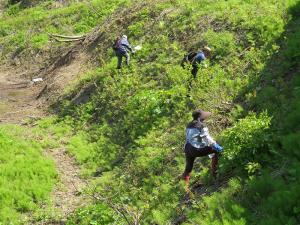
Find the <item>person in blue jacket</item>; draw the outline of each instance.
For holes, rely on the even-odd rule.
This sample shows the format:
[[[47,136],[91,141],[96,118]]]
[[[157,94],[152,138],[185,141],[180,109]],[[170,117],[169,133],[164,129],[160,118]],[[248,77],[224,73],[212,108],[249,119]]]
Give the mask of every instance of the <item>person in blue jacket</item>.
[[[181,64],[184,69],[186,63],[188,63],[192,65],[192,70],[191,72],[194,78],[196,78],[199,68],[199,64],[203,61],[210,57],[211,53],[211,49],[208,47],[206,46],[202,48],[203,49],[197,52],[191,52],[186,55],[185,56],[183,59]]]
[[[124,35],[120,38],[119,38],[116,40],[114,45],[113,47],[114,51],[115,49],[116,55],[118,59],[117,69],[121,69],[122,65],[122,60],[124,56],[126,59],[126,65],[129,65],[130,57],[129,52],[134,53],[133,49],[132,48],[127,39],[127,37],[128,36]]]
[[[207,127],[203,121],[208,118],[212,113],[198,109],[192,113],[193,120],[187,125],[186,130],[186,138],[185,149],[186,165],[185,169],[182,175],[182,179],[184,179],[188,185],[190,176],[193,166],[196,157],[209,156],[211,159],[211,173],[215,178],[217,173],[218,157],[219,153],[224,150],[210,135]]]

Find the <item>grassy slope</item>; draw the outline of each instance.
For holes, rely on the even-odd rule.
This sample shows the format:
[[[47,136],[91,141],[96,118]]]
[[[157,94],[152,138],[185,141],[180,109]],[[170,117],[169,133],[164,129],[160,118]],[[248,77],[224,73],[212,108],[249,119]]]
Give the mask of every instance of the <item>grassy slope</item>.
[[[46,60],[57,55],[66,45],[53,41],[49,37],[47,33],[71,35],[80,35],[90,31],[103,20],[103,18],[113,12],[118,5],[122,3],[126,3],[126,1],[105,1],[99,0],[87,1],[90,3],[84,3],[81,1],[77,1],[64,6],[55,1],[47,0],[34,7],[24,8],[19,4],[8,7],[0,18],[0,43],[2,47],[0,53],[0,58],[11,63],[11,60],[17,61],[24,66],[30,62],[45,64]]]
[[[54,184],[57,175],[52,161],[43,157],[41,147],[36,141],[30,141],[29,137],[24,138],[27,132],[25,130],[12,126],[6,127],[0,126],[0,153],[1,157],[0,174],[0,202],[1,206],[0,215],[0,224],[19,224],[21,220],[21,215],[25,213],[28,214],[38,209],[42,203],[49,199],[49,194]]]
[[[297,47],[299,32],[296,28],[299,23],[296,16],[299,11],[299,1],[220,1],[216,2],[204,1],[158,1],[154,3],[149,2],[132,20],[129,27],[123,27],[134,44],[143,43],[143,49],[134,57],[130,68],[124,68],[120,74],[115,70],[116,60],[111,49],[107,49],[103,58],[107,59],[103,66],[92,70],[74,89],[74,93],[82,86],[97,84],[89,102],[79,107],[66,100],[60,104],[61,113],[57,119],[58,126],[72,125],[75,133],[67,141],[69,152],[74,155],[83,167],[83,175],[88,176],[96,175],[100,177],[95,180],[96,192],[105,199],[86,208],[81,209],[69,220],[69,224],[107,224],[117,220],[122,224],[126,223],[123,216],[117,213],[118,209],[124,212],[128,220],[133,220],[139,214],[143,224],[167,224],[181,217],[186,224],[295,224],[299,221],[297,199],[297,179],[299,167],[295,164],[299,158],[297,148],[299,127],[297,127],[298,101],[298,84],[296,76],[299,66],[296,62],[299,57]],[[183,131],[185,124],[189,119],[191,109],[199,107],[212,111],[214,115],[209,124],[215,134],[220,133],[219,137],[226,150],[220,164],[221,182],[227,182],[222,177],[233,177],[227,186],[209,196],[204,197],[196,193],[190,204],[183,204],[184,194],[183,186],[173,181],[183,170],[184,162],[181,148],[184,140]],[[197,48],[205,44],[212,46],[215,56],[208,63],[208,68],[202,68],[197,79],[193,81],[193,88],[190,101],[186,97],[190,74],[178,66],[184,52],[191,48]],[[201,159],[202,164],[196,163],[192,181],[207,184],[207,191],[214,191],[206,166],[208,159]],[[61,11],[58,21],[79,18],[83,11],[75,11],[77,3],[69,7],[47,11],[48,16],[40,19],[38,24],[48,24],[47,19],[57,11]],[[77,19],[72,22],[60,24],[55,32],[65,31],[66,25],[74,33],[81,31],[75,29],[85,19]],[[41,10],[42,6],[20,12],[18,17],[5,16],[14,20],[28,13]],[[294,112],[284,120],[278,119],[282,113],[290,110]],[[11,37],[5,35],[0,39],[7,47]],[[47,130],[56,125],[49,125],[47,121],[40,125]],[[274,60],[282,63],[273,65]],[[247,115],[250,110],[256,113]],[[92,24],[85,32],[96,24]],[[47,46],[45,41],[41,46]]]

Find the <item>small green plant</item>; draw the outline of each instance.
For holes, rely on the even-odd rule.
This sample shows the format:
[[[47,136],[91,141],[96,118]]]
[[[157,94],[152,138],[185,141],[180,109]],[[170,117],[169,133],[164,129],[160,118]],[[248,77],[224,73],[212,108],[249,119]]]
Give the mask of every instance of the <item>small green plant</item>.
[[[31,43],[32,41],[32,46],[37,49],[41,49],[48,41],[48,35],[44,34],[39,34],[41,35],[37,35],[33,37],[32,36]]]
[[[261,165],[259,163],[253,162],[249,162],[245,167],[245,168],[247,171],[249,175],[253,174],[260,170],[261,169]]]

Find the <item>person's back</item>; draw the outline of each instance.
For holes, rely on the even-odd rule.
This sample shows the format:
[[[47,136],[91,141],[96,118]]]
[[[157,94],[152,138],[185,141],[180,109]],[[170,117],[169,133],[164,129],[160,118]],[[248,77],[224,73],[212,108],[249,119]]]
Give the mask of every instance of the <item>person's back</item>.
[[[192,62],[197,54],[196,52],[192,51],[190,52],[184,56],[181,62],[181,65],[184,69],[185,67],[185,65],[188,64],[192,64]]]
[[[128,38],[123,36],[120,40],[119,50],[120,52],[124,52],[124,53],[131,49],[131,47],[127,39]]]
[[[113,48],[115,51],[116,55],[118,58],[118,62],[117,69],[121,69],[122,63],[122,58],[125,57],[126,59],[126,64],[129,65],[130,57],[128,51],[133,52],[133,51],[127,39],[127,37],[128,36],[124,35],[122,37],[116,40]]]
[[[206,146],[210,146],[214,144],[215,144],[215,142],[211,136],[210,136],[208,128],[204,122],[201,122],[197,120],[194,120],[188,124],[186,130],[186,143],[188,143],[192,145],[193,147],[198,148],[203,148]]]
[[[206,59],[206,58],[203,52],[201,51],[199,51],[196,55],[194,59],[193,64],[198,63],[200,63]]]
[[[185,68],[185,64],[188,63],[192,65],[192,70],[191,72],[194,78],[196,78],[199,69],[199,65],[202,61],[206,60],[206,58],[210,56],[211,49],[209,47],[205,47],[201,50],[197,52],[190,52],[186,55],[184,57],[181,63],[181,65],[184,69]]]

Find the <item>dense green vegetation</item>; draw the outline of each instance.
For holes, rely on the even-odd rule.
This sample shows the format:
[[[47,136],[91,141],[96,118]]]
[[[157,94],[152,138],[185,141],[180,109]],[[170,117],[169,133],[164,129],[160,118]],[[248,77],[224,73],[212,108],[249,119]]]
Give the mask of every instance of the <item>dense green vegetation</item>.
[[[299,189],[299,143],[300,94],[299,90],[300,34],[300,4],[298,0],[278,1],[273,0],[188,1],[164,1],[146,2],[122,28],[133,44],[142,44],[144,48],[133,56],[130,67],[117,71],[112,49],[105,49],[101,67],[92,69],[73,87],[59,104],[59,114],[54,119],[39,121],[40,129],[51,131],[58,140],[63,139],[70,154],[75,156],[82,169],[82,175],[93,179],[87,192],[96,196],[94,203],[78,210],[69,219],[68,224],[132,224],[135,220],[143,224],[249,224],[298,224],[300,220]],[[103,12],[100,17],[93,13],[87,2],[74,3],[62,8],[54,8],[50,1],[26,10],[13,5],[6,11],[0,23],[0,42],[9,53],[12,46],[26,50],[33,47],[42,48],[48,45],[46,32],[84,33],[89,31],[117,8],[121,1],[92,1],[98,12]],[[220,164],[219,185],[214,184],[208,170],[208,158],[201,159],[196,163],[193,173],[194,192],[188,203],[183,184],[176,179],[182,172],[185,164],[182,148],[184,142],[184,129],[193,108],[201,108],[214,112],[208,126],[225,148]],[[193,86],[189,94],[187,88],[191,78],[189,70],[182,69],[178,64],[186,50],[199,48],[208,44],[213,50],[213,58],[206,61],[207,67],[201,67],[197,79],[191,81]],[[70,100],[80,89],[93,86],[92,95],[87,103],[79,105]],[[26,26],[32,26],[30,39],[22,35]],[[135,7],[139,2],[127,2],[121,7]],[[36,34],[40,27],[45,29],[42,34]],[[20,34],[24,41],[14,41]],[[118,34],[119,30],[114,30],[111,35]],[[34,35],[45,35],[38,38]]]
[[[55,171],[53,162],[49,159],[46,159],[42,154],[41,146],[37,142],[26,140],[25,141],[26,131],[17,127],[12,126],[6,127],[0,126],[0,153],[1,157],[0,172],[0,202],[1,206],[0,215],[0,224],[19,224],[23,214],[23,218],[27,214],[28,217],[30,212],[38,209],[45,201],[49,199],[49,194],[52,189],[57,176]]]
[[[63,47],[64,45],[60,43],[50,42],[48,33],[58,34],[77,35],[83,34],[89,31],[101,22],[104,18],[115,10],[119,4],[126,1],[113,1],[93,0],[88,3],[68,1],[69,3],[64,7],[56,1],[43,1],[35,7],[24,8],[24,5],[20,3],[9,5],[9,6],[1,17],[0,24],[0,43],[2,47],[0,54],[1,59],[7,59],[9,56],[13,58],[18,57],[22,60],[29,55],[32,57],[44,55],[49,57],[56,50]]]

